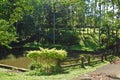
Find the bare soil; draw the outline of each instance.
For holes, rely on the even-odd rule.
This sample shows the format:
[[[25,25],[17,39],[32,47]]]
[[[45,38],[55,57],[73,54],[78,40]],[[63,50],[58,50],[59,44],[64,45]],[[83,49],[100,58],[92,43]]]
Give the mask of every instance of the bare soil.
[[[95,71],[82,76],[77,76],[79,77],[72,79],[75,80],[120,80],[120,59],[112,63],[97,69]]]

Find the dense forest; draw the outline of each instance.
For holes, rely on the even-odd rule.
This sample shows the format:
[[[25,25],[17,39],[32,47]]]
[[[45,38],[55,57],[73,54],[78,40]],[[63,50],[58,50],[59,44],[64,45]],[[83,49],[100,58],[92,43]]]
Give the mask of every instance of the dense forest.
[[[0,43],[1,47],[5,46],[9,48],[12,47],[30,45],[28,44],[38,45],[42,45],[49,44],[47,45],[56,44],[64,45],[66,46],[81,45],[80,41],[82,40],[82,36],[81,38],[80,35],[83,35],[85,40],[89,40],[89,36],[87,35],[91,35],[92,37],[96,37],[94,36],[97,35],[96,47],[101,47],[106,40],[108,41],[104,44],[109,44],[109,46],[112,41],[118,40],[116,39],[120,37],[120,1],[118,0],[43,0],[0,0]]]

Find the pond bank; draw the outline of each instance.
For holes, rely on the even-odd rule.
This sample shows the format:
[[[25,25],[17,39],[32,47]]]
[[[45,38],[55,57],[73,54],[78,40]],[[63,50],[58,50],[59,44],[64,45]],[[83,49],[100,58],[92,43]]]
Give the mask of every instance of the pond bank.
[[[2,64],[0,64],[0,67],[3,68],[9,69],[12,70],[16,70],[22,72],[27,72],[28,70],[29,69],[15,67],[13,66]]]
[[[32,60],[26,57],[18,57],[20,58],[7,59],[0,60],[0,64],[3,64],[13,66],[20,68],[23,68],[28,69],[30,64],[32,61]]]

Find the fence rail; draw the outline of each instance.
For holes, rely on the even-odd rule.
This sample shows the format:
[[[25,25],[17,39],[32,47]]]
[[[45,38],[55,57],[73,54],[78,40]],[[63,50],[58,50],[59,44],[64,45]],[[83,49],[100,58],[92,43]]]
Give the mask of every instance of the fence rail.
[[[98,62],[99,61],[104,62],[105,59],[106,61],[106,55],[95,55],[93,56],[88,56],[87,58],[83,57],[78,58],[74,59],[67,59],[61,62],[61,67],[64,67],[62,68],[67,67],[78,66],[82,66],[80,67],[85,68],[85,65],[89,65],[94,62]],[[98,59],[92,60],[90,59],[94,57]],[[63,64],[65,63],[69,62],[68,63],[70,64]]]

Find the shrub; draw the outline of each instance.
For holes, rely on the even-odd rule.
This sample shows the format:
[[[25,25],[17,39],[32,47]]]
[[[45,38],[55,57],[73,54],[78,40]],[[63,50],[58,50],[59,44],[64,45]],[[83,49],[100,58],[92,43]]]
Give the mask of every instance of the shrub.
[[[16,59],[16,57],[12,54],[10,54],[5,58],[10,59]]]
[[[42,73],[43,73],[43,72],[47,74],[51,74],[52,72],[56,72],[61,70],[60,63],[59,63],[61,59],[62,61],[65,57],[66,59],[67,53],[65,50],[58,50],[54,48],[50,49],[46,48],[47,49],[42,48],[41,47],[39,51],[28,51],[27,57],[31,58],[36,62],[30,66],[32,70],[33,69],[38,69],[38,66],[40,66],[39,69]]]
[[[110,63],[114,62],[120,58],[117,56],[112,55],[108,55],[107,58],[107,59]]]
[[[87,61],[89,57],[93,56],[92,55],[83,53],[84,54],[80,54],[79,56],[80,58],[84,58],[85,61]]]
[[[107,34],[106,36],[105,34],[101,36],[102,42],[105,43],[109,40],[108,39]]]
[[[62,34],[60,37],[60,42],[63,44],[68,46],[75,45],[79,44],[80,39],[78,33],[77,32],[75,33],[68,31],[60,33]]]
[[[30,64],[29,67],[30,70],[35,70],[36,69],[37,70],[41,68],[41,65],[39,63],[35,62],[34,62]]]
[[[80,38],[79,37],[79,33],[78,32],[74,32],[71,30],[66,31],[64,30],[57,30],[59,31],[55,31],[55,43],[59,44],[60,42],[60,44],[68,46],[75,45],[79,44]],[[54,35],[53,37],[53,31],[51,30],[49,30],[45,36],[45,41],[49,43],[53,43],[53,39]]]
[[[101,52],[105,52],[106,50],[106,45],[102,45],[104,46],[98,47],[97,46],[96,51]]]
[[[29,51],[27,55],[27,57],[31,58],[32,59],[37,62],[38,59],[40,55],[40,51]]]
[[[62,60],[63,59],[67,56],[67,52],[63,50],[56,50],[55,48],[51,49],[47,49],[46,47],[46,49],[42,48],[40,48],[40,56],[44,58],[49,58]]]

